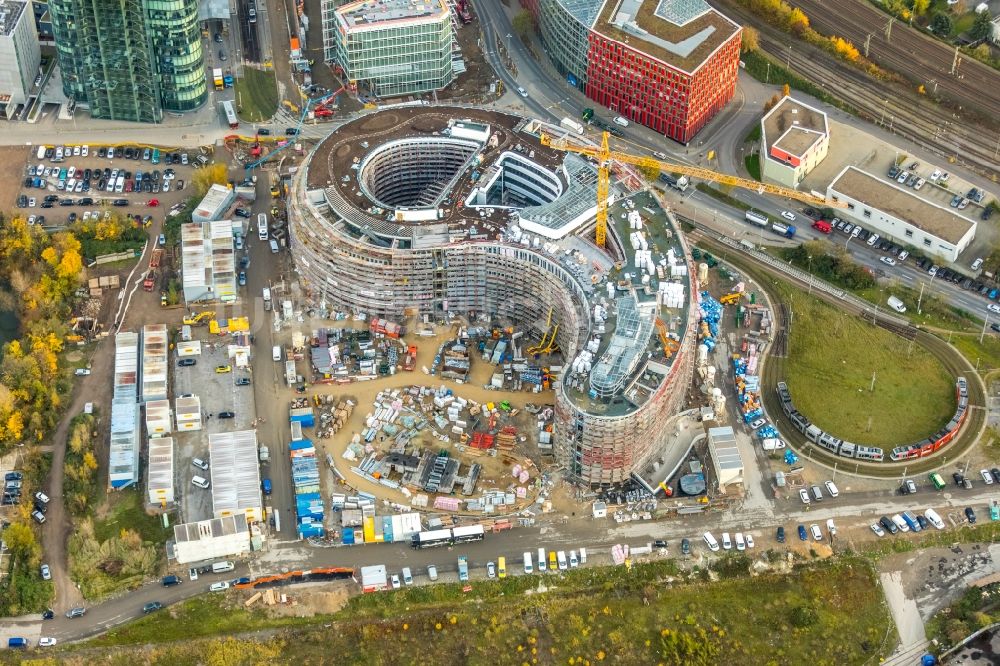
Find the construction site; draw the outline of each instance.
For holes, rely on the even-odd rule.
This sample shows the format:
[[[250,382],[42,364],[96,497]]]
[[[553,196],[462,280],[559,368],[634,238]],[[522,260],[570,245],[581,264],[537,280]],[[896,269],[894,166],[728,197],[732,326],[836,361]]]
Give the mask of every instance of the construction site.
[[[693,370],[696,309],[690,306],[696,291],[684,239],[654,195],[642,190],[642,178],[629,169],[615,166],[616,184],[589,159],[595,146],[568,144],[560,127],[495,112],[410,106],[373,113],[339,128],[320,144],[293,178],[288,206],[291,245],[306,303],[321,317],[366,321],[383,319],[420,338],[421,332],[443,323],[456,333],[438,343],[432,362],[415,362],[421,371],[493,391],[552,392],[550,399],[532,399],[533,404],[552,403],[552,429],[541,437],[534,426],[523,431],[541,447],[550,447],[556,464],[575,482],[596,488],[622,483],[660,458],[667,438],[662,424],[682,407]],[[364,366],[365,371],[394,368],[387,355],[406,355],[410,346],[390,343],[383,362]],[[317,373],[347,383],[363,368],[348,366]],[[475,427],[457,434],[446,413],[447,433],[472,449]],[[417,393],[382,396],[382,403],[402,400]],[[483,379],[468,379],[478,365]],[[469,423],[473,415],[462,412],[457,419]],[[494,439],[503,432],[485,429]]]

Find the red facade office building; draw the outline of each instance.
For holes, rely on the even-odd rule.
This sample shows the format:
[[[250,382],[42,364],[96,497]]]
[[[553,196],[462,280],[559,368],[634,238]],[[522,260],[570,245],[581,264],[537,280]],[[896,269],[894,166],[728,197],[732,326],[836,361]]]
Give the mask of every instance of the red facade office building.
[[[521,0],[534,16],[549,57],[571,85],[576,86],[597,103],[631,121],[645,125],[680,143],[687,143],[733,98],[738,74],[741,37],[741,27],[702,0]]]

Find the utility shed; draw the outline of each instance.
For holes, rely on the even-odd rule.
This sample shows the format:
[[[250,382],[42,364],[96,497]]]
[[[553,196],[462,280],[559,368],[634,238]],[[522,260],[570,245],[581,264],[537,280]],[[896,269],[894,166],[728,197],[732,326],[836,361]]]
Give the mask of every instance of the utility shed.
[[[177,427],[177,431],[193,431],[202,429],[202,411],[200,403],[200,398],[196,396],[185,397],[177,398],[175,402],[175,408]]]
[[[223,215],[233,203],[235,200],[235,191],[223,185],[213,184],[203,199],[192,213],[192,222],[208,222],[221,219]]]
[[[153,400],[165,400],[167,396],[168,369],[167,371],[168,336],[166,324],[144,326],[142,332],[142,367],[141,402],[147,402]]]
[[[711,427],[708,431],[709,450],[712,460],[716,477],[720,491],[724,493],[727,486],[735,484],[742,484],[744,476],[744,465],[738,449],[733,427]]]
[[[237,514],[245,514],[248,522],[263,521],[263,508],[261,495],[257,437],[254,429],[223,433],[209,434],[209,452],[211,463],[211,484],[214,517],[220,518]]]
[[[174,525],[174,558],[179,565],[250,553],[251,548],[251,530],[244,514],[236,514],[227,517]]]
[[[164,399],[147,402],[145,406],[146,416],[146,429],[147,433],[150,437],[166,435],[172,433],[172,426],[169,401]]]
[[[165,507],[175,501],[174,482],[174,442],[172,437],[160,437],[149,439],[147,477],[148,503]]]
[[[361,568],[361,579],[362,591],[365,593],[388,590],[388,580],[387,571],[385,565],[373,565]]]

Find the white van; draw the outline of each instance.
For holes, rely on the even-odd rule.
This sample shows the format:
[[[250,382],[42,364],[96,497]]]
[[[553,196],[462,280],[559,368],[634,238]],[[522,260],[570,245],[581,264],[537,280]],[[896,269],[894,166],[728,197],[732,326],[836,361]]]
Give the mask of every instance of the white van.
[[[835,484],[831,479],[825,482],[826,488],[831,497],[836,498],[839,496],[839,490]]]
[[[38,148],[37,155],[37,159],[42,160],[40,159],[44,159],[46,150],[46,146],[41,144]]]
[[[709,532],[704,532],[703,538],[710,551],[714,552],[719,551],[719,545],[713,535]]]
[[[558,568],[560,570],[567,570],[568,566],[566,555],[564,551],[560,550],[557,554]]]
[[[235,567],[234,563],[230,561],[224,561],[220,562],[212,563],[212,573],[223,573],[233,571]]]
[[[272,349],[272,360],[279,363],[282,359],[282,350],[279,345],[275,345]]]
[[[894,296],[890,296],[887,301],[887,304],[894,310],[900,313],[906,313],[906,308],[903,302],[898,298]]]
[[[587,555],[586,548],[580,548],[579,552],[579,556],[580,564],[586,564],[587,560]]]
[[[268,240],[268,232],[267,215],[264,213],[260,213],[258,216],[258,239],[264,241]]]
[[[526,552],[523,554],[524,572],[526,574],[532,574],[533,570],[532,557],[530,552]]]
[[[910,530],[909,526],[905,522],[900,514],[895,514],[890,518],[893,522],[901,532],[909,532]]]
[[[409,586],[413,584],[413,580],[410,568],[405,566],[402,570],[402,574],[403,582],[405,585]]]
[[[924,514],[927,519],[936,529],[941,530],[945,529],[945,525],[940,517],[934,509],[927,509]]]
[[[279,247],[277,242],[275,239],[271,239],[269,243],[270,247],[272,253],[276,253],[275,254],[279,252]]]
[[[537,553],[538,571],[541,572],[546,570],[545,548],[538,548]]]
[[[732,542],[730,536],[728,532],[722,532],[722,546],[724,550],[728,550],[732,549]]]
[[[616,124],[623,127],[629,127],[629,121],[625,118],[621,116],[616,116],[613,121]]]

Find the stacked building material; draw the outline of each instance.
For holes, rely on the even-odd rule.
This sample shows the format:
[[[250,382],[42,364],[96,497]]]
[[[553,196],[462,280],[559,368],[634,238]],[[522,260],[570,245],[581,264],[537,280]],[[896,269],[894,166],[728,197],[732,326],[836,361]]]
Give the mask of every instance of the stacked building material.
[[[324,532],[323,525],[324,514],[320,486],[319,468],[315,448],[310,440],[303,439],[289,443],[289,449],[293,487],[295,498],[297,528],[300,538],[323,536]]]
[[[510,451],[515,447],[517,435],[517,431],[515,427],[511,426],[504,426],[496,436],[496,445],[499,450],[506,451]]]

